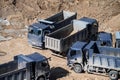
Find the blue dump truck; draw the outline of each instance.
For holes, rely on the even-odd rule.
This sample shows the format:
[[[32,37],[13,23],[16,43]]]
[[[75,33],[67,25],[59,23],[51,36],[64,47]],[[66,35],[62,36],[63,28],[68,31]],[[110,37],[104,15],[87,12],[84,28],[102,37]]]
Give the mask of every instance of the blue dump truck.
[[[103,32],[99,32],[97,35],[97,40],[96,40],[99,45],[103,46],[107,46],[112,47],[112,34],[111,33]]]
[[[97,46],[97,43],[93,41],[88,44],[89,43],[83,42],[79,42],[79,41],[74,44],[72,46],[69,50],[67,57],[67,65],[73,69],[76,73],[80,73],[84,71],[88,71],[86,72],[91,73],[105,75],[109,75],[110,79],[113,80],[118,80],[118,76],[120,75],[120,49],[116,51],[116,50],[114,47],[113,49],[109,47],[108,47],[109,49],[100,50],[103,48],[99,49]]]
[[[120,31],[119,31],[115,33],[116,42],[115,45],[116,48],[120,48]]]
[[[39,20],[38,22],[33,24],[29,26],[28,31],[28,43],[33,46],[41,48],[44,48],[45,47],[44,43],[45,45],[45,35],[46,35],[53,32],[54,31],[63,27],[69,24],[70,24],[73,19],[76,19],[77,13],[65,11],[62,11],[48,18],[43,20]]]
[[[48,61],[49,58],[47,58],[36,52],[35,53],[27,55],[21,55],[23,54],[15,56],[13,61],[7,62],[9,63],[0,64],[0,80],[49,80],[50,71],[50,67]]]
[[[82,18],[78,20],[74,20],[71,22],[72,23],[68,25],[53,32],[45,36],[45,48],[47,48],[57,53],[62,53],[63,55],[67,53],[65,52],[68,51],[68,50],[72,44],[73,44],[77,41],[89,41],[98,31],[98,24],[96,20],[94,19],[89,18],[85,17]]]

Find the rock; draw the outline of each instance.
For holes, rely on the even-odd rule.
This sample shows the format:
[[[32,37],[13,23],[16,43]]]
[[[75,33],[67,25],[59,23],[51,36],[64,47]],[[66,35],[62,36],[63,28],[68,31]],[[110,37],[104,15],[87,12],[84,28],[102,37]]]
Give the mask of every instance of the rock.
[[[6,25],[6,26],[10,25],[10,22],[8,20],[0,18],[0,25]]]
[[[3,41],[7,41],[12,39],[12,37],[9,37],[5,38],[5,37],[0,35],[0,42]]]

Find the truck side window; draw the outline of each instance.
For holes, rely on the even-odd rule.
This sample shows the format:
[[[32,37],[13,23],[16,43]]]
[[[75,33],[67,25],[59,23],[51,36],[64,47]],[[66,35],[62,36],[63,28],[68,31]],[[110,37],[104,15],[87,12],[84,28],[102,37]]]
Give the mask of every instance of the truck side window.
[[[29,27],[28,32],[32,34],[33,34],[33,29],[30,29]]]
[[[76,51],[75,50],[71,50],[70,55],[71,56],[72,56],[76,55]]]
[[[41,30],[38,30],[38,35],[41,35]]]

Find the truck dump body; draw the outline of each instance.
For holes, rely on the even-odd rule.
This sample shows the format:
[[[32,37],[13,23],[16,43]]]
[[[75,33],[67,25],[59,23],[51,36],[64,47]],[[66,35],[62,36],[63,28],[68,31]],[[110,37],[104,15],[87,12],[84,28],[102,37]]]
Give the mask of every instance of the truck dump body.
[[[13,71],[18,69],[17,66],[18,68],[17,63],[16,61],[13,61],[0,65],[0,75],[7,72]],[[14,66],[13,67],[13,65],[14,65]]]
[[[77,14],[73,12],[63,11],[60,12],[48,18],[43,20],[39,20],[40,25],[41,23],[47,25],[51,25],[56,26],[54,27],[53,28],[57,27],[56,28],[56,30],[58,26],[58,28],[64,26],[65,26],[71,22],[71,20],[76,19]],[[52,26],[51,28],[52,30]],[[55,29],[53,29],[53,30],[54,30]]]
[[[109,47],[105,46],[107,47],[101,46],[98,47],[99,49],[100,54],[105,54],[106,55],[113,56],[120,57],[120,49],[118,48]]]
[[[38,22],[33,24],[29,26],[28,31],[28,39],[29,45],[30,43],[33,47],[34,46],[42,48],[46,46],[44,44],[45,42],[45,35],[46,35],[53,32],[54,31],[59,29],[69,24],[70,24],[73,19],[76,19],[77,13],[65,11],[62,11],[46,19],[40,20],[38,20]]]
[[[77,41],[81,41],[86,40],[86,39],[88,35],[87,36],[87,31],[86,24],[87,24],[89,23],[77,20],[73,20],[72,24],[70,24],[52,33],[46,36],[45,37],[45,47],[50,49],[53,50],[60,52],[65,52],[73,43]],[[83,24],[80,24],[81,23]]]
[[[92,56],[89,60],[88,65],[91,66],[99,67],[111,69],[120,70],[120,58],[117,57],[107,56],[100,54],[96,54]]]
[[[25,55],[19,55],[14,57],[14,61],[13,61],[3,64],[0,65],[0,80],[37,80],[39,76],[41,76],[42,74],[42,77],[44,73],[45,75],[45,72],[48,73],[50,68],[43,68],[44,70],[43,69],[41,73],[40,69],[41,67],[39,66],[41,62],[44,62],[42,61],[47,59],[43,56],[37,53],[34,53],[29,55],[23,56]]]
[[[61,22],[61,21],[66,19],[76,14],[77,13],[74,13],[66,11],[61,11],[63,12],[57,13],[57,14],[50,17],[46,19],[45,20],[49,21],[57,23],[56,22],[58,23]]]
[[[90,41],[86,47],[85,46],[84,50],[93,50],[93,53],[100,54],[108,55],[109,56],[113,56],[120,57],[120,49],[118,48],[111,47],[107,46],[99,46],[101,45],[97,44],[97,41]]]

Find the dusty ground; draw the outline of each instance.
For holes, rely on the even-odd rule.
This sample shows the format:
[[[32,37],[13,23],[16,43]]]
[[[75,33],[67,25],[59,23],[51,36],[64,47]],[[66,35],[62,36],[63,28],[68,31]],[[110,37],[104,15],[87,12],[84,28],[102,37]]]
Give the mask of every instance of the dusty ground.
[[[43,19],[58,12],[62,10],[66,10],[76,12],[78,13],[78,19],[83,16],[90,17],[94,18],[98,20],[100,24],[100,30],[111,32],[111,31],[120,30],[120,20],[116,20],[119,19],[120,19],[120,0],[19,0],[3,0],[1,1],[0,2],[0,17],[5,18],[11,22],[11,26],[7,27],[8,28],[13,28],[17,29],[24,28],[26,24],[27,25],[31,24],[37,20],[35,19]],[[110,27],[107,29],[106,31],[106,27]],[[114,29],[111,28],[115,27],[114,28]]]
[[[0,3],[0,18],[6,18],[10,23],[10,25],[8,26],[1,26],[4,28],[0,31],[0,35],[6,36],[10,36],[12,35],[16,39],[9,40],[11,41],[0,42],[0,51],[4,51],[8,54],[4,56],[0,56],[0,64],[1,64],[8,61],[13,59],[13,56],[20,54],[28,54],[34,52],[39,52],[46,56],[47,57],[52,57],[52,61],[50,61],[50,63],[52,70],[51,80],[94,80],[109,80],[109,78],[108,77],[98,76],[100,75],[86,74],[88,73],[77,74],[70,70],[66,65],[66,60],[55,56],[51,55],[52,52],[48,50],[40,50],[32,48],[30,47],[32,46],[28,46],[26,37],[24,34],[24,38],[16,38],[17,37],[22,33],[18,31],[15,32],[15,30],[23,29],[27,28],[25,26],[33,23],[38,19],[42,18],[43,19],[52,15],[62,10],[64,10],[73,11],[78,13],[78,19],[84,16],[94,18],[98,20],[99,22],[100,28],[99,26],[99,31],[103,31],[112,32],[113,36],[115,31],[120,31],[120,0],[1,0]],[[4,30],[9,30],[7,34],[6,34]],[[13,32],[11,33],[9,33],[10,30],[11,32],[11,28]],[[22,34],[23,36],[23,31]]]
[[[66,59],[60,58],[52,55],[52,52],[48,50],[41,50],[33,48],[27,44],[27,40],[25,37],[24,39],[18,38],[19,39],[14,39],[9,41],[3,42],[0,43],[0,50],[5,52],[8,54],[4,56],[0,56],[0,64],[5,63],[3,62],[7,62],[13,59],[13,56],[20,54],[29,54],[34,52],[38,52],[47,57],[51,57],[51,61],[49,61],[51,68],[51,75],[50,80],[109,80],[109,78],[107,77],[96,75],[84,73],[80,74],[78,74],[69,69],[66,64]]]

